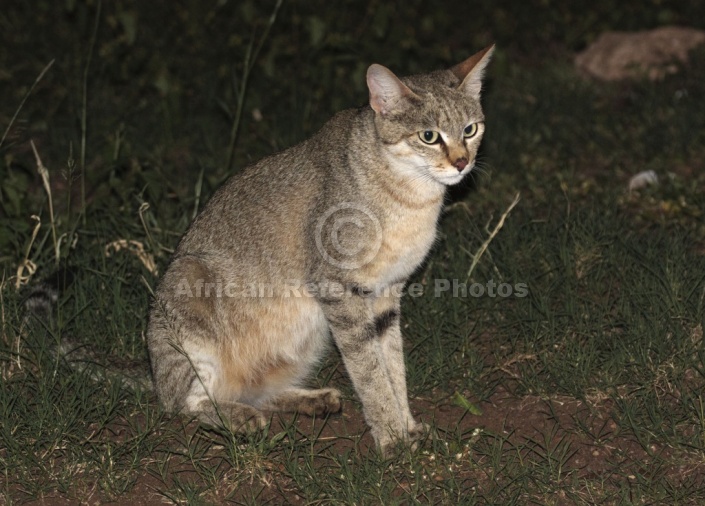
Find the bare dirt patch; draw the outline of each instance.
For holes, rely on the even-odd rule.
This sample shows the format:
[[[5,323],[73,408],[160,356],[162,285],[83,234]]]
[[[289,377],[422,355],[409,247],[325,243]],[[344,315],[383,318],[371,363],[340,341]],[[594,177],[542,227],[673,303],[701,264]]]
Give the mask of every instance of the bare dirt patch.
[[[666,444],[653,441],[646,445],[618,423],[613,416],[614,403],[610,399],[593,404],[567,396],[542,397],[535,395],[518,396],[507,390],[499,389],[486,401],[475,404],[482,410],[482,415],[473,415],[452,403],[449,397],[437,404],[429,400],[412,399],[412,411],[435,428],[434,436],[444,445],[443,436],[459,433],[464,444],[451,450],[456,453],[450,465],[432,453],[432,442],[428,439],[416,454],[429,478],[440,485],[450,479],[466,484],[469,494],[484,495],[511,478],[512,472],[498,473],[497,465],[516,466],[515,472],[533,472],[551,475],[543,478],[563,482],[571,494],[556,498],[558,504],[571,504],[576,495],[589,495],[590,483],[599,484],[603,496],[608,498],[632,481],[658,473],[675,486],[684,481],[702,483],[705,476],[705,464],[696,457],[676,452]],[[276,416],[270,428],[270,437],[286,432],[282,439],[293,436],[301,443],[313,441],[312,449],[317,455],[314,461],[325,472],[330,472],[330,456],[352,454],[374,458],[374,445],[357,400],[347,400],[341,413],[322,419]],[[249,479],[242,479],[242,469],[221,473],[219,481],[204,498],[210,501],[240,503],[253,501],[275,504],[305,504],[309,499],[287,469],[286,456],[275,451],[273,455],[251,462],[243,461],[243,466],[252,465]],[[176,475],[181,482],[198,482],[199,476],[185,459],[174,460],[166,481],[156,474],[154,461],[144,463],[145,471],[137,476],[131,490],[118,498],[120,503],[146,506],[173,503],[167,496],[173,492],[170,478]],[[83,493],[76,490],[68,496],[51,494],[34,504],[105,504],[116,500],[96,486],[85,485]],[[398,497],[404,498],[413,492],[407,476],[396,474]],[[213,470],[226,465],[217,446],[208,451]],[[197,423],[186,426],[186,440],[200,431]],[[122,438],[121,431],[117,430],[114,437]]]

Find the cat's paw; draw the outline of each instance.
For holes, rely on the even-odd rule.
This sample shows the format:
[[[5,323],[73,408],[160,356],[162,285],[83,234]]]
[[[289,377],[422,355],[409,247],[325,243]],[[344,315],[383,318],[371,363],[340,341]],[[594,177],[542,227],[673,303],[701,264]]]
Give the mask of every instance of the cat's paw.
[[[379,452],[384,459],[389,459],[399,454],[400,451],[403,447],[400,439],[388,434],[380,437],[375,437],[377,444]],[[374,437],[374,431],[373,434]]]
[[[373,431],[373,436],[377,442],[380,452],[385,459],[393,457],[404,451],[408,448],[412,451],[416,451],[419,445],[419,441],[432,431],[429,425],[422,422],[418,422],[412,419],[407,425],[407,431],[401,435],[387,431],[379,433]]]
[[[410,441],[415,441],[421,438],[425,435],[430,433],[431,430],[431,426],[423,422],[419,422],[412,420],[409,424],[408,432]]]
[[[422,440],[426,438],[431,432],[431,426],[423,422],[412,421],[409,424],[409,428],[408,432],[409,436],[410,447],[412,451],[417,451]]]
[[[372,430],[372,434],[377,444],[379,451],[384,459],[389,459],[398,456],[407,448],[413,445],[407,433],[393,432],[387,430],[379,431]]]
[[[209,400],[205,400],[200,404],[199,409],[195,413],[200,422],[210,426],[224,428],[237,433],[244,433],[251,432],[263,429],[267,426],[269,422],[262,411],[252,406],[241,403],[222,403],[216,406]]]
[[[230,410],[226,421],[229,429],[238,433],[244,433],[255,432],[263,429],[268,425],[269,421],[265,416],[263,412],[256,408],[248,405],[240,405],[235,409]]]
[[[311,416],[315,415],[319,416],[328,413],[338,413],[341,409],[341,394],[337,389],[331,388],[326,388],[313,391],[309,395],[300,398],[300,403],[297,411]]]

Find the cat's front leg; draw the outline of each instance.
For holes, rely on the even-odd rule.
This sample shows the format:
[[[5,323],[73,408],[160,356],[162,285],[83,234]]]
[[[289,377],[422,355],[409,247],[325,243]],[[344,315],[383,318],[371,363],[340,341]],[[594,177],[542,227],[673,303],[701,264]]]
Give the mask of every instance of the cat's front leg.
[[[394,313],[394,317],[388,329],[379,335],[382,346],[382,351],[387,367],[394,392],[401,409],[401,413],[410,438],[411,440],[418,439],[428,429],[425,425],[415,420],[410,409],[407,391],[405,359],[403,349],[403,342],[398,313]]]
[[[385,363],[396,399],[399,404],[404,423],[411,439],[415,439],[422,435],[425,429],[424,425],[416,421],[410,411],[407,390],[405,361],[403,349],[403,339],[400,327],[400,299],[404,284],[398,284],[391,287],[389,293],[378,298],[375,302],[375,325],[381,345]]]
[[[410,439],[407,423],[408,404],[401,405],[392,383],[386,357],[371,306],[365,296],[355,294],[339,299],[321,301],[334,338],[354,387],[362,402],[365,418],[371,429],[371,433],[384,455],[388,455],[391,449],[397,441]]]

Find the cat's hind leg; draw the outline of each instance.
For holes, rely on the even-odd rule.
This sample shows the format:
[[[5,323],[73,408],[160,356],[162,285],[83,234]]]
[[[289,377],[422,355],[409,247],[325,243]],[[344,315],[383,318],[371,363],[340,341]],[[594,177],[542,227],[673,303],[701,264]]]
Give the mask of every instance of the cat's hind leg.
[[[222,371],[219,365],[219,361],[212,355],[203,351],[194,351],[189,356],[185,354],[180,356],[183,361],[181,365],[183,370],[182,378],[191,381],[188,389],[183,398],[181,411],[187,414],[195,416],[202,422],[209,425],[224,427],[236,432],[245,432],[264,428],[268,422],[262,411],[251,405],[238,401],[238,397],[233,390],[222,386]]]

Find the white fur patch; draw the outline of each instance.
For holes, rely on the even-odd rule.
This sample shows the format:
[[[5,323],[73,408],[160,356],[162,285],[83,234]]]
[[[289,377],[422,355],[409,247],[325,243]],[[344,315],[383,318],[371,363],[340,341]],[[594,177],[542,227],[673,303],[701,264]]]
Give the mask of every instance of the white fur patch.
[[[205,350],[196,346],[187,346],[192,349],[184,350],[190,360],[190,362],[196,373],[197,378],[192,384],[185,401],[186,408],[191,412],[196,412],[200,410],[199,406],[202,401],[213,398],[216,383],[216,379],[220,373],[218,362],[212,354]]]

